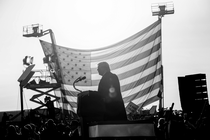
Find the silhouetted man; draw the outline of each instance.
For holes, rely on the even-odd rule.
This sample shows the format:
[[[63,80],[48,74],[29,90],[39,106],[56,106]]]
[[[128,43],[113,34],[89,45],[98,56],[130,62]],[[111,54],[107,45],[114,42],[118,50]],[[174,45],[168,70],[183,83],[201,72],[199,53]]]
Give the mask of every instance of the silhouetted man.
[[[46,95],[45,100],[48,111],[48,115],[50,119],[55,119],[55,110],[54,105],[52,100],[51,102],[51,98],[47,96]]]
[[[102,98],[104,103],[105,109],[104,116],[104,120],[106,121],[123,120],[127,120],[127,117],[124,104],[121,93],[119,80],[116,74],[111,73],[109,65],[107,62],[102,62],[98,64],[98,72],[102,77],[99,83],[98,87],[98,91]]]

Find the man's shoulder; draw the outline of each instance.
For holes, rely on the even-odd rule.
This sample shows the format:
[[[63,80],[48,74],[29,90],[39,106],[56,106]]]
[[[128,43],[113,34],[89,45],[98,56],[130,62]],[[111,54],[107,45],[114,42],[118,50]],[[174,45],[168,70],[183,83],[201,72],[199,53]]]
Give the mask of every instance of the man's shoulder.
[[[108,72],[104,75],[107,76],[116,76],[117,78],[117,75],[111,72]]]
[[[109,78],[113,79],[116,79],[117,81],[118,77],[116,74],[115,74],[111,72],[109,72],[104,75],[104,79],[111,79]]]

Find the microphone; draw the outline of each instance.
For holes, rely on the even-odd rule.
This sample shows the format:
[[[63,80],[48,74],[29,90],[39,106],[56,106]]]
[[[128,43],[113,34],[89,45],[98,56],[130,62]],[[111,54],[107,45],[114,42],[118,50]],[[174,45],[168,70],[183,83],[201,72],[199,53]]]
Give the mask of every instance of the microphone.
[[[87,76],[81,76],[75,81],[77,82],[81,81],[87,78],[85,77]]]

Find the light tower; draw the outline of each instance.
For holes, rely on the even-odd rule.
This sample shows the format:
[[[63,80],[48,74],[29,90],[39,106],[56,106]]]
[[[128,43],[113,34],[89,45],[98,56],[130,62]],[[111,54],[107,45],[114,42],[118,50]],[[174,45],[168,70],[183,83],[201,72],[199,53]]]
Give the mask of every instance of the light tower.
[[[152,16],[158,16],[158,20],[160,20],[161,29],[161,33],[162,31],[162,17],[164,17],[166,15],[170,14],[174,14],[174,6],[173,2],[166,2],[164,3],[155,3],[151,5]],[[164,90],[163,90],[164,88],[163,77],[164,79],[163,74],[163,65],[161,66],[162,80],[162,85],[161,89],[162,87],[161,91],[162,89],[161,93],[162,93],[161,97],[159,101],[159,110],[163,108],[164,108]],[[160,42],[161,52],[162,50],[162,33],[161,34]],[[162,52],[161,53],[161,60],[163,63],[162,56]]]

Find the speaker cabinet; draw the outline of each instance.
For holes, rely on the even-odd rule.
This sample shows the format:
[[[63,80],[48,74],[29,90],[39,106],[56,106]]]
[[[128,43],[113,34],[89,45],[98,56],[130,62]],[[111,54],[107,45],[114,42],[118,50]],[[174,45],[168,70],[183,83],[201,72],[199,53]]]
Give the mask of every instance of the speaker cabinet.
[[[206,75],[204,74],[196,74],[192,75],[187,75],[183,77],[178,77],[179,88],[179,92],[182,109],[185,112],[192,112],[196,114],[200,114],[203,109],[206,106],[204,105],[209,105],[208,100],[207,88],[206,79]]]

